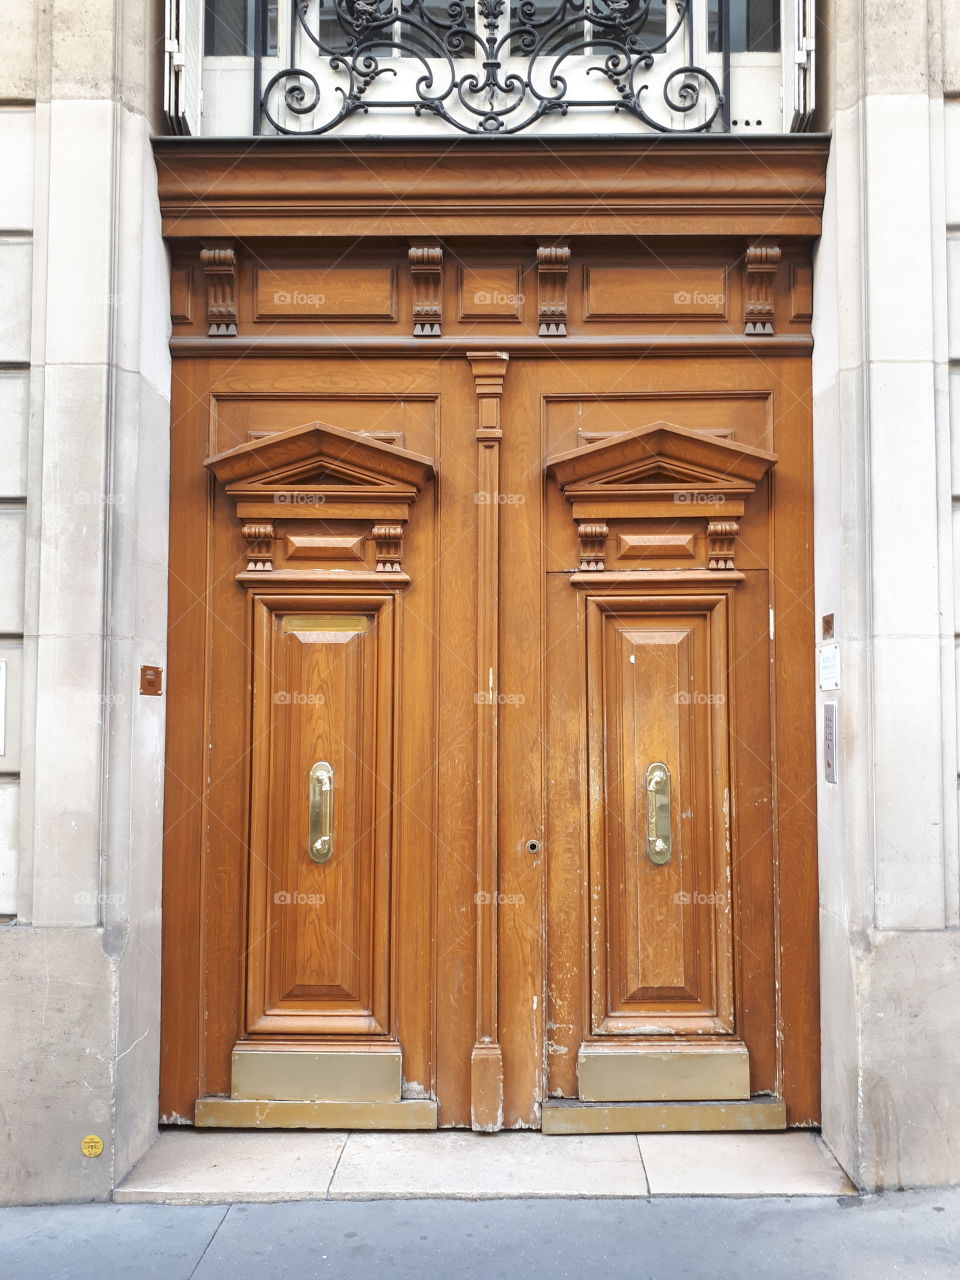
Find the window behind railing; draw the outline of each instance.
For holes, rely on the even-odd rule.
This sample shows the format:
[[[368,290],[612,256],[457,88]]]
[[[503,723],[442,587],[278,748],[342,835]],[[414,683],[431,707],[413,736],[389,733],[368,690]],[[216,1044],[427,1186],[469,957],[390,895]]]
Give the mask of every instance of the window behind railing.
[[[548,134],[783,131],[805,127],[812,107],[813,0],[512,0],[248,0],[205,0],[202,132],[216,135],[246,133],[380,135],[472,133],[495,137],[531,129]],[[200,0],[167,0],[181,6]]]

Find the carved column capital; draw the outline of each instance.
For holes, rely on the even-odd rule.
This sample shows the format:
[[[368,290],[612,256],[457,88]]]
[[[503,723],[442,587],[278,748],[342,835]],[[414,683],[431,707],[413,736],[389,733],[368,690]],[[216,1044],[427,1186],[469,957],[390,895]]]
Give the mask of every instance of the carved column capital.
[[[502,352],[491,351],[487,352],[466,352],[472,368],[478,402],[478,415],[477,438],[501,436],[500,419],[500,406],[509,354]]]

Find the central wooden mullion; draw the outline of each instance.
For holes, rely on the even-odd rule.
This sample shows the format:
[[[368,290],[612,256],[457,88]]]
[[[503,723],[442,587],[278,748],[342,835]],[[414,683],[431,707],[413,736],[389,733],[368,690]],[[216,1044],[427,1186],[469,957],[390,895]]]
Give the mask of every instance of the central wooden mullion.
[[[503,1057],[499,1039],[497,902],[499,883],[498,850],[498,758],[499,620],[500,598],[499,563],[500,536],[498,503],[502,430],[500,420],[501,399],[508,355],[498,352],[467,353],[472,366],[477,396],[477,508],[478,518],[477,615],[477,677],[475,703],[475,730],[477,771],[476,874],[476,1036],[471,1058],[471,1122],[473,1130],[494,1131],[503,1125]]]

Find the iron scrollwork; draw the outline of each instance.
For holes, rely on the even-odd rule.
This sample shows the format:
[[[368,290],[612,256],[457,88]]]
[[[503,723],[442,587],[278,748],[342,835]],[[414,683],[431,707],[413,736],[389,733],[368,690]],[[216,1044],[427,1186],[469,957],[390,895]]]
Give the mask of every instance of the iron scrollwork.
[[[260,104],[263,123],[282,134],[326,134],[356,113],[411,111],[414,117],[433,117],[466,134],[489,135],[515,134],[542,120],[576,111],[620,113],[657,132],[709,131],[721,117],[725,94],[706,67],[694,65],[693,0],[558,0],[553,8],[535,0],[518,0],[507,10],[505,0],[439,0],[293,0],[290,65],[273,76],[264,88]]]

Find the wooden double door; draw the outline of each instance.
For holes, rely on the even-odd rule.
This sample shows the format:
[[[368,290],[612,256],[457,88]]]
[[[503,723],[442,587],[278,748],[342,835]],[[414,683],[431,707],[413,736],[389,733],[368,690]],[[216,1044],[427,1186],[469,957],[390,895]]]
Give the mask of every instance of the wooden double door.
[[[696,360],[574,345],[565,357],[480,342],[363,355],[183,354],[175,364],[162,1117],[212,1125],[539,1128],[557,1132],[802,1125],[818,1120],[809,529],[808,359],[790,353],[758,362],[721,351]]]

